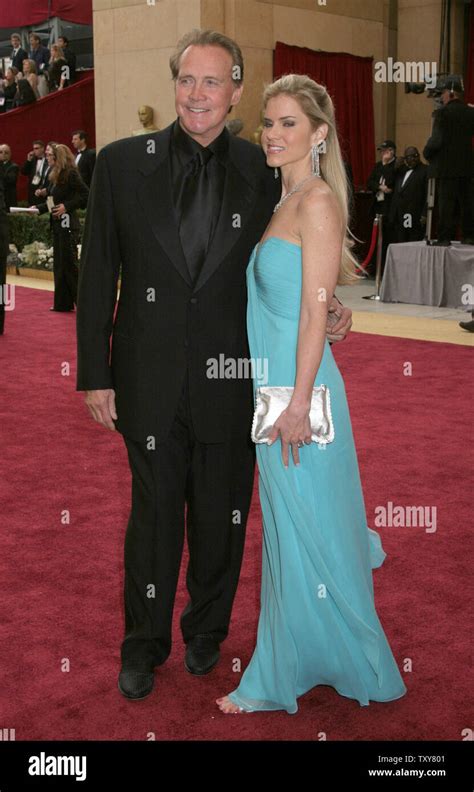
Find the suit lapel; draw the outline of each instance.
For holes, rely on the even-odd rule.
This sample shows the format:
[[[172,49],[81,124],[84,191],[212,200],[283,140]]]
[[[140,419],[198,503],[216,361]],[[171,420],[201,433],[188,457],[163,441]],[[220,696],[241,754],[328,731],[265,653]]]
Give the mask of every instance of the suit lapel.
[[[171,262],[189,286],[193,286],[181,246],[176,217],[172,200],[172,194],[171,171],[169,153],[169,144],[170,134],[173,124],[162,131],[144,137],[144,153],[139,167],[140,173],[137,189],[137,198],[143,209],[146,218],[158,242]],[[156,150],[154,154],[147,152],[147,145],[152,139],[155,143]]]

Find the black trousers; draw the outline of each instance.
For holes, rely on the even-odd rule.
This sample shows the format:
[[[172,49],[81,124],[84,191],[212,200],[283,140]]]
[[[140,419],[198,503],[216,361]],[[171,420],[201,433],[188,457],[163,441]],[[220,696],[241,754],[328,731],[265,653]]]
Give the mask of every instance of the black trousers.
[[[59,220],[52,220],[53,246],[54,300],[54,310],[61,311],[72,310],[77,301],[78,272],[77,255],[78,232],[74,229],[62,228]]]
[[[189,600],[181,615],[180,624],[185,643],[197,634],[211,633],[219,643],[227,636],[233,603],[242,563],[246,524],[253,488],[255,453],[250,437],[242,436],[230,442],[207,444],[196,440],[191,418],[187,377],[173,425],[166,441],[149,451],[143,444],[124,436],[132,477],[132,506],[125,539],[125,582],[124,586],[125,634],[121,649],[122,667],[149,670],[165,662],[171,651],[172,616],[184,542],[186,505],[186,529],[189,557],[186,579]]]
[[[446,241],[455,239],[456,229],[459,220],[461,224],[461,238],[474,238],[474,180],[469,178],[460,178],[440,178],[437,183],[439,192],[438,215],[438,240]]]

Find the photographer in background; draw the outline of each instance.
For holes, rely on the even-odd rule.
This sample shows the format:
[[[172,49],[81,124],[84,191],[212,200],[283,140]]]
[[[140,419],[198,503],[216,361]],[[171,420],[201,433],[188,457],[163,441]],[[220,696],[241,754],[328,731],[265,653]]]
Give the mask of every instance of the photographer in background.
[[[455,237],[457,223],[461,221],[461,234],[463,244],[474,245],[474,202],[473,187],[474,165],[471,139],[474,135],[474,108],[464,103],[462,78],[452,75],[441,81],[439,88],[443,106],[434,112],[432,133],[424,149],[423,155],[430,164],[429,176],[437,178],[438,202],[438,238],[434,245],[449,246]]]

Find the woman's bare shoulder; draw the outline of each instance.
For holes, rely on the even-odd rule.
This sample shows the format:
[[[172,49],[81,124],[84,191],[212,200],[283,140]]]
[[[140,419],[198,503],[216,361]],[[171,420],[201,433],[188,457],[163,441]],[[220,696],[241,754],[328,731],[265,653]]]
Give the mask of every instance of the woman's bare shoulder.
[[[299,202],[298,211],[300,215],[319,213],[323,213],[332,212],[339,213],[338,204],[335,194],[329,185],[323,180],[318,178],[314,180],[302,194]]]

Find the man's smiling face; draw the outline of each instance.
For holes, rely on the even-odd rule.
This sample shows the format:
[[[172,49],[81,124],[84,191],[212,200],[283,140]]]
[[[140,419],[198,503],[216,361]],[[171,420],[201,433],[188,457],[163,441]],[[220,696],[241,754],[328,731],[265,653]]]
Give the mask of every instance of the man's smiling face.
[[[237,104],[241,97],[243,86],[237,86],[232,79],[233,62],[230,53],[220,46],[203,46],[191,45],[182,53],[175,89],[175,106],[182,127],[190,136],[205,147],[222,133],[230,106]]]

